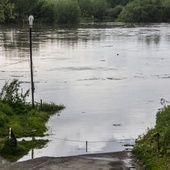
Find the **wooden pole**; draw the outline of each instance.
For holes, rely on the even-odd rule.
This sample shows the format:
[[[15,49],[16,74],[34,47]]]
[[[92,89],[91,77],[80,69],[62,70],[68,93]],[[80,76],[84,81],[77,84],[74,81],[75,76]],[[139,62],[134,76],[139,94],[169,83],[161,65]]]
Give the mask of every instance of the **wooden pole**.
[[[32,27],[30,27],[30,65],[31,79],[31,87],[32,101],[32,108],[34,108],[34,87],[33,74],[33,67],[32,54]]]
[[[86,141],[86,152],[88,152],[88,141]]]

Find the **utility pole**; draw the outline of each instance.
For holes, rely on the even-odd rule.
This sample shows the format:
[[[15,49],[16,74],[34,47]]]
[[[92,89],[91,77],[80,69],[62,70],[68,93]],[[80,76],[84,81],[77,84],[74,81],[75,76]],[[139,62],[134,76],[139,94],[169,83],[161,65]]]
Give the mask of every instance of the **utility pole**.
[[[29,21],[30,30],[29,31],[30,35],[29,33],[30,37],[30,65],[31,79],[31,87],[32,101],[32,108],[34,108],[34,88],[33,73],[33,68],[32,53],[32,29],[34,18],[31,14],[28,19]]]

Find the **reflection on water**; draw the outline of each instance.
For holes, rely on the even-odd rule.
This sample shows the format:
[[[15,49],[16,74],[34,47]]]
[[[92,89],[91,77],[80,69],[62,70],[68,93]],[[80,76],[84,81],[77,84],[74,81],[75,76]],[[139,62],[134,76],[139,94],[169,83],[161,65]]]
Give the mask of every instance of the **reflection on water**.
[[[130,24],[126,25],[122,23],[91,23],[87,24],[82,24],[76,28],[67,28],[37,27],[33,28],[33,57],[35,88],[35,97],[36,101],[42,100],[48,102],[63,103],[67,107],[60,115],[56,115],[51,118],[47,125],[50,128],[48,132],[50,141],[46,147],[40,150],[34,150],[35,157],[46,156],[60,156],[80,154],[86,153],[86,141],[88,141],[88,153],[97,152],[107,152],[125,150],[124,144],[132,144],[137,136],[146,132],[147,127],[154,127],[156,110],[161,107],[160,102],[161,98],[169,99],[170,89],[169,90],[170,76],[169,64],[170,62],[169,54],[170,50],[170,24]],[[0,36],[0,54],[1,58],[0,69],[0,87],[2,87],[5,81],[13,78],[17,78],[21,81],[24,89],[30,88],[29,51],[29,34],[27,28],[7,27],[1,27]],[[31,151],[27,156],[20,160],[31,159]]]

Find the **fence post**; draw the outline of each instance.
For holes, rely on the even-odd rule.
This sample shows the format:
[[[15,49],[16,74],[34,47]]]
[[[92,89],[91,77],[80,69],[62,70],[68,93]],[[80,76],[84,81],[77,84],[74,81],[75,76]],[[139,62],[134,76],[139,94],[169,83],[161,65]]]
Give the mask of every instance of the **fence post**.
[[[13,132],[11,126],[9,129],[9,144],[12,146],[17,146],[17,140]]]
[[[86,153],[88,150],[88,141],[86,141]]]

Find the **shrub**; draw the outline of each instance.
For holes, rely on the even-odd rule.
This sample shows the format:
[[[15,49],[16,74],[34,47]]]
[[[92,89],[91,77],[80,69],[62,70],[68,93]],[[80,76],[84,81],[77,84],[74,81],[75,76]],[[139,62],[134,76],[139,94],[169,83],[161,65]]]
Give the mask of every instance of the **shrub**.
[[[0,127],[4,127],[7,123],[9,120],[8,116],[2,112],[0,110]]]
[[[93,8],[92,15],[96,18],[100,20],[102,20],[104,18],[107,11],[108,5],[105,0],[92,0]]]
[[[123,9],[124,8],[120,5],[119,5],[114,8],[109,9],[107,15],[108,16],[114,18],[112,19],[117,19],[118,15],[120,14]]]
[[[57,0],[55,4],[54,10],[55,18],[56,23],[63,24],[75,24],[79,22],[80,16],[80,8],[78,4],[77,0]]]
[[[163,12],[163,6],[161,1],[159,0],[135,0],[131,2],[127,4],[127,5],[122,11],[120,14],[118,19],[121,21],[130,22],[158,22],[162,20]]]
[[[10,82],[6,82],[2,89],[1,88],[0,97],[1,102],[2,102],[9,105],[13,110],[14,108],[14,112],[18,114],[24,113],[28,110],[25,110],[26,108],[25,109],[26,97],[30,96],[29,95],[29,90],[27,90],[24,94],[19,92],[20,90],[20,86],[21,82],[20,82],[16,79],[15,79]]]
[[[1,101],[0,102],[0,111],[7,115],[11,115],[10,116],[14,114],[13,110],[12,109],[9,105],[4,103]]]

